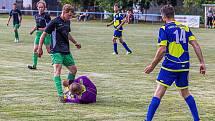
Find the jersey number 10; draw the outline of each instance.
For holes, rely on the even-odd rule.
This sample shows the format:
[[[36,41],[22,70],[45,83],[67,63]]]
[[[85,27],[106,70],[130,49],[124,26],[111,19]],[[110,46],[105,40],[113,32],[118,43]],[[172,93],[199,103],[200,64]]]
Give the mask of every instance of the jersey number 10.
[[[182,43],[186,43],[186,35],[185,30],[181,29],[181,31],[180,35],[177,29],[174,33],[176,36],[176,43],[179,44],[181,40],[182,41],[184,42]]]

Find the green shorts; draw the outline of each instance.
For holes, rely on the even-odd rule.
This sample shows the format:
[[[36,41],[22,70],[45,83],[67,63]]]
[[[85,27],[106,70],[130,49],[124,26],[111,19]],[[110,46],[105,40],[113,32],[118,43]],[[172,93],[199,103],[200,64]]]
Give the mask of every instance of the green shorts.
[[[15,24],[12,26],[16,29],[19,29],[20,25],[21,24]]]
[[[66,55],[59,53],[53,53],[52,55],[51,53],[52,63],[53,64],[63,64],[65,66],[70,66],[75,65],[75,64],[72,54],[66,54]]]
[[[36,36],[34,42],[35,45],[39,45],[39,41],[41,36],[43,32],[44,31],[38,31],[37,29],[36,34]],[[48,33],[48,36],[47,34],[44,41],[44,45],[47,45],[45,46],[50,45],[51,41],[51,37]]]

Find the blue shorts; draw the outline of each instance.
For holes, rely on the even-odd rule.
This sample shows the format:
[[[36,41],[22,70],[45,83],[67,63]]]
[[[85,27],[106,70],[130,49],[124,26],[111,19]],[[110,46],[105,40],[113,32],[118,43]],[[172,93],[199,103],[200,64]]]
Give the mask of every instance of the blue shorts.
[[[122,36],[122,31],[114,30],[114,36],[113,34],[114,38],[121,38]]]
[[[184,89],[189,87],[188,86],[189,71],[177,72],[173,72],[165,70],[161,68],[160,72],[157,78],[157,82],[162,85],[167,87],[171,86],[174,81],[175,83],[176,88],[180,89]]]

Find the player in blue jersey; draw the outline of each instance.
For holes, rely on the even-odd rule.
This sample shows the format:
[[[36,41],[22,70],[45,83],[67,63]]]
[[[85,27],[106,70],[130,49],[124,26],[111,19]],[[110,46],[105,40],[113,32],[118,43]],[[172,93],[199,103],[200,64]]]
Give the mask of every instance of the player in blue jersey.
[[[194,49],[197,56],[200,62],[200,72],[201,74],[205,74],[206,70],[205,64],[201,50],[199,45],[196,40],[195,36],[194,36],[189,28],[174,20],[174,8],[170,5],[166,5],[161,8],[161,12],[162,18],[165,23],[165,25],[164,25],[160,28],[159,33],[158,43],[159,47],[155,56],[153,60],[150,65],[145,68],[144,72],[148,74],[153,71],[156,66],[161,60],[164,56],[164,60],[159,74],[157,78],[158,85],[150,104],[148,108],[148,112],[147,114],[146,121],[151,121],[153,118],[154,114],[160,103],[160,102],[168,87],[172,85],[174,81],[176,86],[179,90],[180,94],[185,100],[192,114],[194,121],[199,121],[200,119],[198,113],[197,107],[194,99],[188,89],[189,60],[189,58],[190,60],[188,47],[190,43]]]
[[[123,26],[126,21],[126,20],[127,19],[122,16],[124,15],[119,12],[119,8],[118,4],[115,4],[114,7],[114,19],[111,23],[107,24],[107,26],[114,25],[115,30],[114,31],[113,40],[112,38],[113,44],[114,53],[112,54],[118,54],[117,48],[117,44],[116,40],[119,39],[120,42],[126,50],[126,54],[131,54],[132,52],[122,38],[122,36]]]
[[[34,52],[32,57],[33,65],[28,65],[28,68],[31,69],[36,69],[38,60],[37,50],[38,50],[39,41],[40,37],[45,29],[47,24],[51,21],[51,18],[49,14],[47,13],[45,13],[46,5],[47,4],[43,1],[39,1],[38,3],[37,1],[37,5],[38,13],[34,15],[35,19],[36,25],[31,31],[30,34],[33,34],[34,31],[36,31],[36,36],[34,42],[34,50],[33,50]],[[50,52],[50,48],[51,38],[49,34],[47,35],[46,35],[44,43],[46,47],[48,53]]]
[[[40,38],[40,40],[37,52],[38,56],[41,57],[43,53],[42,48],[42,46],[44,42],[44,40],[47,34],[51,34],[52,39],[51,40],[50,52],[51,54],[52,62],[54,69],[54,76],[53,80],[54,80],[59,98],[59,101],[63,103],[65,102],[64,100],[62,87],[61,80],[61,76],[60,78],[61,73],[62,65],[66,66],[66,67],[69,71],[68,76],[67,78],[70,84],[74,81],[77,70],[77,67],[75,66],[75,62],[72,55],[70,51],[69,41],[70,41],[79,49],[81,48],[81,44],[80,44],[71,36],[69,32],[71,31],[70,24],[70,20],[73,15],[74,11],[73,7],[71,5],[67,4],[65,4],[62,9],[62,11],[61,15],[50,21]]]
[[[15,36],[15,38],[14,42],[18,43],[19,41],[19,37],[18,30],[21,24],[22,19],[22,15],[20,10],[18,9],[17,8],[17,4],[15,3],[13,3],[13,7],[9,14],[9,18],[7,23],[7,27],[8,26],[11,19],[13,16],[13,24]]]

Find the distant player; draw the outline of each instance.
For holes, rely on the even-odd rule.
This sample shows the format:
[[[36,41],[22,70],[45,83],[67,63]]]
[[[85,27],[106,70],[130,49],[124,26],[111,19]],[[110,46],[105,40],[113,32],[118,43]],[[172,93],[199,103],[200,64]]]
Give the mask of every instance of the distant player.
[[[13,3],[13,7],[9,14],[9,18],[7,23],[7,27],[8,26],[12,16],[13,18],[13,24],[15,36],[15,38],[14,42],[18,43],[19,41],[19,37],[18,30],[21,24],[22,19],[22,15],[20,10],[18,9],[17,8],[17,4],[15,3]]]
[[[122,16],[124,15],[119,12],[119,8],[118,4],[115,4],[114,7],[114,19],[111,23],[107,24],[107,27],[113,24],[115,29],[114,31],[113,40],[112,38],[113,43],[113,47],[114,53],[112,54],[118,54],[117,45],[116,39],[117,40],[118,38],[120,42],[126,50],[127,51],[126,54],[131,54],[132,52],[122,38],[122,36],[123,26],[126,21],[126,20],[127,19]]]
[[[95,85],[93,83],[89,78],[85,76],[82,76],[78,78],[74,80],[74,81],[70,86],[68,82],[69,81],[64,81],[64,85],[65,87],[69,87],[69,91],[66,93],[64,98],[65,100],[65,102],[72,103],[79,103],[84,104],[91,103],[95,103],[96,101],[97,90]]]
[[[162,66],[159,74],[157,78],[158,85],[150,104],[148,108],[148,112],[147,114],[146,121],[151,121],[153,118],[154,114],[160,103],[160,102],[168,87],[172,85],[173,82],[175,82],[177,88],[178,88],[181,95],[185,100],[192,114],[194,121],[198,121],[200,120],[197,108],[195,101],[193,97],[190,93],[188,89],[189,65],[189,53],[188,48],[190,43],[194,49],[197,56],[200,62],[200,72],[201,74],[205,74],[206,70],[205,64],[201,50],[199,45],[196,40],[195,36],[194,36],[189,28],[174,20],[174,16],[175,12],[173,7],[170,5],[166,5],[161,8],[161,12],[162,18],[165,23],[160,29],[159,34],[158,43],[159,47],[155,56],[153,60],[150,65],[145,68],[144,72],[148,74],[153,71],[156,66],[161,60],[164,56],[165,58],[162,64]]]
[[[209,11],[208,9],[206,16],[207,14],[207,28],[212,28],[213,26],[213,20],[214,16],[215,16],[212,8],[210,6]]]
[[[34,50],[33,50],[34,52],[32,57],[33,65],[28,65],[28,68],[31,69],[36,69],[38,60],[38,56],[37,53],[40,37],[45,29],[47,24],[51,21],[51,18],[49,14],[47,13],[45,13],[46,5],[47,4],[43,1],[39,1],[38,3],[37,1],[37,6],[38,12],[39,13],[35,14],[35,18],[36,26],[31,30],[30,34],[33,34],[34,31],[36,31],[36,36],[34,42]],[[46,47],[48,54],[50,51],[50,46],[51,38],[49,34],[47,34],[45,38],[44,43]]]
[[[59,101],[63,103],[65,102],[64,100],[62,87],[61,80],[60,76],[61,74],[62,65],[66,66],[66,67],[69,71],[68,77],[69,83],[72,83],[74,81],[77,70],[72,54],[71,55],[70,50],[69,41],[71,41],[79,50],[81,47],[81,45],[71,36],[69,32],[71,31],[70,26],[70,20],[73,15],[74,11],[72,6],[68,4],[67,4],[63,6],[61,15],[50,21],[51,22],[47,25],[45,30],[41,36],[40,41],[38,48],[38,55],[40,58],[43,53],[42,46],[44,42],[45,38],[47,34],[51,34],[52,39],[51,40],[51,46],[50,50],[52,61],[52,62],[54,69],[54,76],[53,80],[54,80],[59,98]]]

